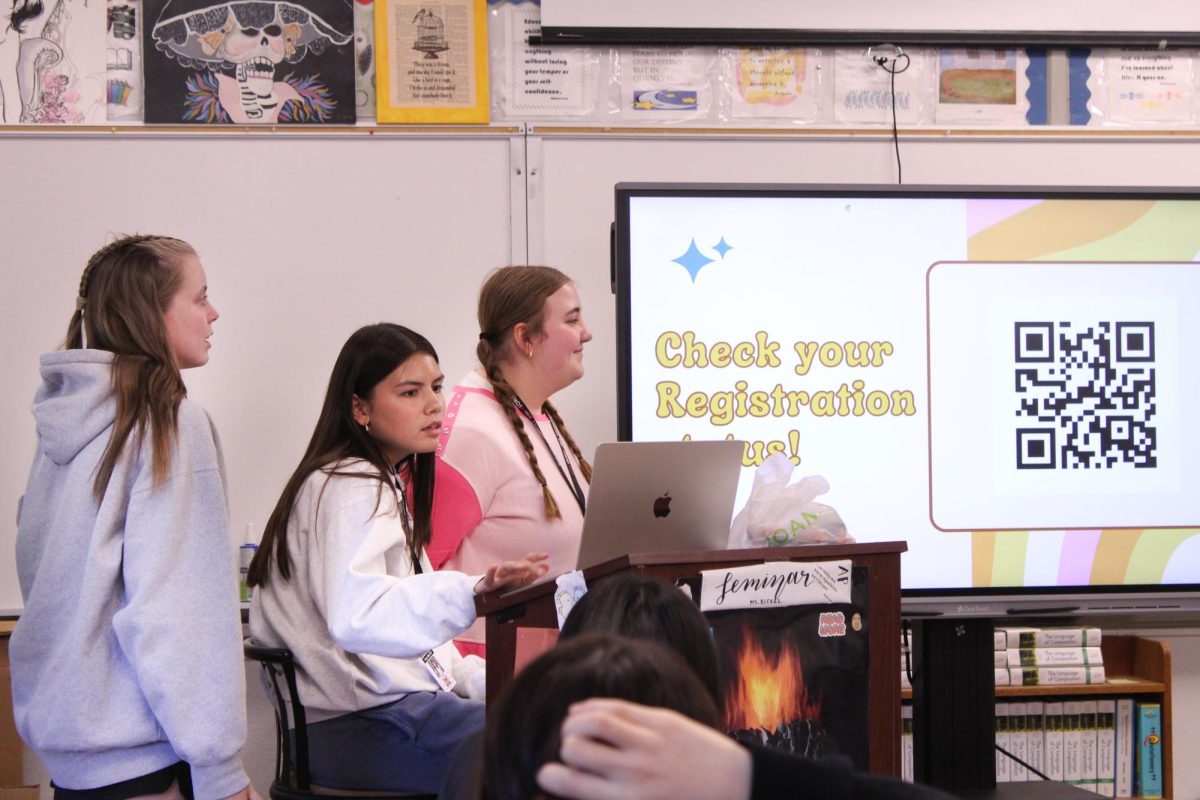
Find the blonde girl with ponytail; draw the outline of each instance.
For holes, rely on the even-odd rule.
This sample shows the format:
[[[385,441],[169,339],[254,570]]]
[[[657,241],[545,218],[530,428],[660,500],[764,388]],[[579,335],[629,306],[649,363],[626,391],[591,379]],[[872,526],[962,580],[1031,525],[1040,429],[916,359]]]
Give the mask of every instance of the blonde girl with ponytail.
[[[548,552],[551,576],[575,567],[591,472],[590,466],[550,398],[583,376],[583,349],[592,337],[584,321],[580,299],[574,283],[561,271],[547,266],[509,266],[493,271],[482,286],[478,305],[479,339],[476,351],[479,365],[452,389],[438,447],[438,481],[434,497],[433,537],[427,551],[435,567],[475,573],[476,568],[532,551]],[[482,655],[485,651],[482,625],[478,623],[457,639],[460,651]]]
[[[58,800],[197,797],[257,799],[239,759],[246,735],[244,683],[236,575],[229,535],[224,465],[216,432],[206,412],[187,399],[181,371],[206,364],[217,311],[208,299],[206,274],[195,252],[187,243],[166,236],[131,236],[118,239],[93,254],[83,273],[63,349],[41,357],[42,384],[33,398],[38,447],[18,514],[17,569],[25,606],[10,643],[14,709],[18,730],[48,769]]]

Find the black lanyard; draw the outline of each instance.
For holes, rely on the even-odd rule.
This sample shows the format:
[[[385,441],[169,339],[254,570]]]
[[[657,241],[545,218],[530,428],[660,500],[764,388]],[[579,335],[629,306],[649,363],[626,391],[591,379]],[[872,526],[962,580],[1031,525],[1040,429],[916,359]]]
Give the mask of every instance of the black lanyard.
[[[413,525],[411,516],[407,506],[406,493],[402,481],[397,473],[392,473],[393,484],[398,493],[402,529],[405,535],[405,544],[411,555],[411,545],[413,534]],[[416,574],[423,574],[423,569],[418,558],[414,556],[411,560]]]
[[[581,514],[586,514],[586,500],[584,492],[575,474],[562,438],[552,419],[550,421],[550,426],[556,438],[565,466],[559,462],[531,412],[521,399],[514,394],[513,399],[514,406],[530,423],[550,454],[560,475],[571,491],[579,507]]]

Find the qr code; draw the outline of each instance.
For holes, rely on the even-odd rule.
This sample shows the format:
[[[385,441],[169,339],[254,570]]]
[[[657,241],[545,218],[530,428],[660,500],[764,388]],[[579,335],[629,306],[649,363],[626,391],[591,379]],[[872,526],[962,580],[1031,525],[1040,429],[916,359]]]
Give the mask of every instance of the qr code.
[[[1014,322],[1015,387],[1017,400],[1016,463],[1017,469],[1107,469],[1123,463],[1140,469],[1157,467],[1155,411],[1155,369],[1154,322],[1110,322],[1081,325],[1068,322]]]

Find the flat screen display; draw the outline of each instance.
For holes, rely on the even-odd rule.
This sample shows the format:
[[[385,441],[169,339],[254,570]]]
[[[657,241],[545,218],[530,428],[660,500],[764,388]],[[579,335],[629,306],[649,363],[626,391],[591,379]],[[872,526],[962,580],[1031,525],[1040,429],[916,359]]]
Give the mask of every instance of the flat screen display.
[[[617,188],[615,252],[622,438],[636,440],[735,438],[747,442],[737,508],[747,501],[756,466],[770,453],[783,453],[796,466],[795,475],[823,475],[831,488],[817,500],[836,509],[857,542],[907,540],[901,575],[906,594],[1200,587],[1200,226],[1200,193],[1170,190],[620,184]]]

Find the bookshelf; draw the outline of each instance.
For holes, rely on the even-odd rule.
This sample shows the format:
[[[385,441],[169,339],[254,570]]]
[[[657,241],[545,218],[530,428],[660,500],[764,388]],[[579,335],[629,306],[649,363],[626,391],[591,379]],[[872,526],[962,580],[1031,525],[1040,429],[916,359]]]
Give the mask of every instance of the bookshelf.
[[[1163,732],[1166,745],[1163,749],[1163,797],[1167,800],[1173,799],[1173,743],[1171,723],[1171,657],[1169,645],[1161,641],[1135,636],[1104,635],[1101,644],[1107,681],[1101,685],[1033,686],[996,686],[996,699],[1087,697],[1131,697],[1143,701],[1161,703]],[[901,700],[912,700],[912,690],[906,688],[901,690]]]

